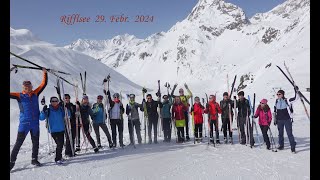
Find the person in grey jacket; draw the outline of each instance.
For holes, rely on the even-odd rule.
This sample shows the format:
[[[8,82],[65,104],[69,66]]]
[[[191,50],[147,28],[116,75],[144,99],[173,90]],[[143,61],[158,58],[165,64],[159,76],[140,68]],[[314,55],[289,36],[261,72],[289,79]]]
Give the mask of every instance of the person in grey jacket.
[[[123,104],[122,103],[119,98],[120,96],[120,94],[118,93],[114,93],[113,96],[114,100],[111,99],[110,93],[109,89],[106,93],[105,89],[104,92],[108,97],[109,102],[110,106],[109,115],[112,133],[113,148],[117,146],[116,139],[117,135],[116,131],[116,127],[118,127],[119,139],[119,143],[122,148],[126,145],[123,144],[123,122],[122,115],[124,112]]]
[[[142,142],[140,125],[141,125],[139,116],[139,112],[138,109],[140,109],[140,111],[144,111],[143,106],[143,105],[136,102],[135,101],[135,96],[134,94],[130,94],[129,97],[129,104],[126,105],[126,113],[128,117],[128,126],[130,138],[130,144],[133,145],[134,143],[134,132],[133,128],[135,128],[138,141],[139,144],[143,143]]]

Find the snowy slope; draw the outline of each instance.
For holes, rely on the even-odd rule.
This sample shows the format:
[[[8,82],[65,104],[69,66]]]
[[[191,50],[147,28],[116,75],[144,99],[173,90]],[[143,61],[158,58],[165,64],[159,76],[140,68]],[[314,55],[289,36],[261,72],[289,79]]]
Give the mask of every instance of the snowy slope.
[[[87,71],[87,93],[92,103],[96,101],[96,96],[103,93],[103,89],[102,80],[110,73],[111,78],[110,87],[111,93],[122,91],[124,93],[140,93],[142,88],[142,87],[132,82],[122,75],[110,68],[100,62],[96,61],[91,57],[77,52],[60,47],[55,47],[54,45],[40,41],[34,38],[31,32],[25,29],[15,30],[10,27],[10,51],[23,57],[29,60],[45,67],[70,73],[72,76],[59,74],[73,84],[73,79],[78,80],[79,90],[79,98],[81,98],[82,92],[80,76],[80,72],[84,77],[84,72]],[[35,88],[39,85],[42,79],[42,72],[37,70],[19,69],[17,75],[12,70],[10,81],[10,92],[20,92],[23,80],[30,80]],[[49,73],[48,72],[49,80],[46,89],[42,92],[41,97],[45,96],[48,103],[51,96],[56,96],[57,94],[54,86],[56,86],[56,77]],[[17,121],[17,108],[18,106],[16,100],[11,100],[11,121]],[[10,64],[14,64],[34,66],[17,58],[13,55],[10,60]],[[73,87],[64,82],[65,92],[68,93],[73,97],[72,102],[76,101]]]

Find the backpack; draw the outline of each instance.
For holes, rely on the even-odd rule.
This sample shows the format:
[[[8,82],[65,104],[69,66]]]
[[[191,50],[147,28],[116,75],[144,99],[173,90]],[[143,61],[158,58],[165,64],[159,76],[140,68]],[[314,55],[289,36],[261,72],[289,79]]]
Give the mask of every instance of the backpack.
[[[288,100],[286,98],[285,101],[287,105],[288,106],[289,106],[290,112],[293,113],[294,112],[293,109],[292,104],[289,105]],[[276,110],[276,105],[278,101],[278,99],[276,99],[275,106],[275,112]]]

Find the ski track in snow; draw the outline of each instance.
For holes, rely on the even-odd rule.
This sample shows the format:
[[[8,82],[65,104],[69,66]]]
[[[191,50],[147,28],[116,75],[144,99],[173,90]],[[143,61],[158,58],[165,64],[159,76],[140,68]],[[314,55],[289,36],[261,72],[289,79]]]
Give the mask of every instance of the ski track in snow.
[[[175,143],[175,136],[172,131],[172,143],[166,143],[162,142],[163,137],[158,137],[159,144],[144,144],[144,132],[142,127],[142,136],[143,144],[137,144],[135,149],[131,146],[127,146],[123,148],[109,149],[107,139],[101,131],[101,142],[104,147],[99,153],[95,154],[89,144],[87,153],[82,152],[76,157],[68,159],[63,166],[59,166],[54,163],[55,154],[47,155],[47,137],[45,129],[41,123],[41,130],[39,156],[40,162],[45,164],[43,167],[34,167],[30,164],[31,158],[31,146],[30,134],[26,139],[18,155],[16,165],[9,176],[13,179],[119,179],[209,179],[228,179],[247,180],[265,179],[270,180],[279,179],[310,179],[310,124],[304,115],[296,115],[293,127],[293,131],[297,144],[296,150],[298,154],[291,154],[289,143],[285,132],[285,150],[274,152],[266,150],[264,144],[259,149],[258,142],[255,135],[255,147],[251,149],[250,146],[240,145],[238,141],[238,133],[234,130],[234,144],[216,144],[216,147],[207,144],[207,138],[201,143],[193,144],[193,136],[190,142],[179,144]],[[129,136],[125,122],[124,139],[125,144],[129,144]],[[276,142],[278,140],[275,127],[272,125],[272,131]],[[17,124],[11,123],[11,131],[16,132]],[[11,150],[13,146],[15,135],[11,139]],[[259,127],[258,128],[260,140],[263,141]],[[223,141],[223,135],[220,131],[220,141]],[[90,133],[95,140],[95,132]]]

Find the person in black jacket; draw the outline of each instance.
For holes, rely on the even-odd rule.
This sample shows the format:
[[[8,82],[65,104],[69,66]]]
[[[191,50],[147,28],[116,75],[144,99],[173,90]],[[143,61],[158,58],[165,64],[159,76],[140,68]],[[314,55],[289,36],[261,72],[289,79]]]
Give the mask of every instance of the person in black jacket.
[[[70,101],[71,98],[69,94],[66,94],[65,93],[64,98],[66,105],[65,105],[70,112],[70,117],[71,131],[73,144],[73,148],[75,151],[75,146],[76,128],[76,117],[75,119],[76,106],[72,103]],[[75,152],[73,155],[71,149],[69,137],[68,133],[66,133],[66,140],[65,155],[69,157],[71,157],[75,156]]]
[[[145,99],[143,99],[143,103],[147,103],[146,104],[148,116],[148,130],[149,144],[153,143],[152,142],[151,133],[152,127],[153,125],[154,133],[154,143],[157,144],[157,127],[159,115],[157,111],[157,108],[159,104],[161,109],[162,105],[162,103],[161,103],[159,98],[158,101],[154,101],[151,94],[148,94],[147,97],[147,102],[145,102]]]
[[[223,95],[223,100],[220,101],[220,106],[222,110],[221,119],[222,117],[222,126],[224,137],[224,143],[227,143],[228,141],[227,134],[227,130],[229,130],[229,143],[233,143],[231,125],[230,121],[233,121],[233,114],[234,116],[232,109],[234,105],[233,101],[229,98],[229,96],[227,92],[224,92]],[[229,110],[229,106],[230,104],[231,116],[231,120],[230,117]]]
[[[95,142],[91,136],[90,133],[89,129],[90,123],[89,114],[93,120],[94,116],[94,115],[91,108],[89,104],[88,96],[86,95],[84,95],[82,99],[81,105],[79,101],[76,102],[79,107],[80,107],[80,111],[82,122],[82,127],[87,138],[87,139],[90,143],[94,149],[94,153],[95,151],[97,153],[99,150],[95,143]]]
[[[241,136],[241,144],[243,145],[247,143],[246,140],[245,127],[247,132],[249,131],[249,134],[247,134],[247,136],[249,140],[251,148],[253,145],[254,147],[253,129],[251,126],[250,119],[250,117],[249,117],[251,113],[249,101],[244,97],[244,92],[242,91],[241,90],[238,94],[239,99],[238,99],[236,103],[236,107],[238,108],[238,120],[240,128]],[[248,118],[248,124],[246,123],[247,121]],[[249,139],[249,136],[251,138]],[[248,127],[249,125],[249,129]],[[248,135],[250,134],[250,136]]]

